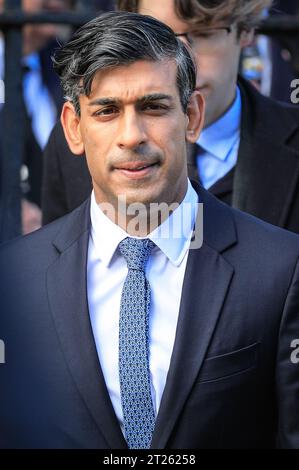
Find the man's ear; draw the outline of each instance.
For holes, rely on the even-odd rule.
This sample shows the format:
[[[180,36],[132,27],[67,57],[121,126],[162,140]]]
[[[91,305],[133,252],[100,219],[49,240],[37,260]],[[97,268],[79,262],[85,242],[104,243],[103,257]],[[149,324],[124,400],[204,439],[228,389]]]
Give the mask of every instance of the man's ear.
[[[73,105],[71,102],[68,101],[64,103],[61,114],[61,118],[60,118],[64,133],[70,149],[73,154],[78,155],[82,155],[84,152],[84,145],[82,139],[80,128],[80,118],[77,114]]]
[[[191,143],[195,143],[198,139],[204,124],[205,104],[204,99],[202,95],[199,91],[195,91],[192,95],[189,102],[187,109],[187,113],[188,120],[186,132],[186,138],[187,142]]]

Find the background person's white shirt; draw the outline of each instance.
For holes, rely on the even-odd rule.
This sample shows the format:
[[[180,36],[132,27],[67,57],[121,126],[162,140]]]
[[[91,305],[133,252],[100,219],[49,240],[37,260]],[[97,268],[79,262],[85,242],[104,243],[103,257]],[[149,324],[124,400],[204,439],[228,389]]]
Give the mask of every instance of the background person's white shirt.
[[[119,312],[122,288],[128,271],[126,261],[117,249],[119,243],[129,235],[106,216],[96,203],[94,193],[91,195],[91,230],[89,242],[87,268],[87,286],[89,311],[93,333],[99,359],[110,398],[120,425],[123,430],[123,416],[121,404],[118,365]],[[183,201],[170,217],[170,219],[180,216],[186,203],[191,207],[191,221],[182,216],[181,236],[167,238],[161,237],[161,230],[157,229],[147,236],[157,245],[153,250],[146,268],[146,275],[151,287],[149,358],[153,401],[155,413],[157,415],[165,385],[174,343],[179,312],[182,288],[193,225],[196,220],[198,196],[188,180],[188,189]]]
[[[226,175],[237,163],[238,153],[240,142],[240,133],[242,109],[241,94],[239,88],[236,86],[236,96],[233,103],[223,116],[203,130],[200,135],[197,144],[202,148],[197,157],[197,167],[201,182],[204,187],[208,189],[217,181]]]

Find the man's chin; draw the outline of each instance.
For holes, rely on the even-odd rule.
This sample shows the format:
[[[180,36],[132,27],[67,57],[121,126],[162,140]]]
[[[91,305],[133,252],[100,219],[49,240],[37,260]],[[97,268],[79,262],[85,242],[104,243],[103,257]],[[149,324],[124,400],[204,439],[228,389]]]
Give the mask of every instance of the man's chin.
[[[118,195],[118,199],[124,201],[125,201],[127,206],[134,205],[143,205],[147,208],[149,208],[151,203],[155,203],[159,201],[159,195],[155,193],[149,191],[145,191],[145,189],[141,187],[137,191],[135,190],[133,194],[132,191],[128,190],[123,192],[122,194]]]

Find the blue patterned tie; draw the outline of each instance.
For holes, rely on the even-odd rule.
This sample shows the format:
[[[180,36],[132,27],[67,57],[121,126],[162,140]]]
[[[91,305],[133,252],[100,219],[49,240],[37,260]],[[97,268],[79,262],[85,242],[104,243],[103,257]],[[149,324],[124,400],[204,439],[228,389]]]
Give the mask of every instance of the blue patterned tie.
[[[154,244],[150,239],[143,239],[125,238],[119,245],[120,251],[126,260],[128,268],[128,273],[124,283],[121,300],[119,326],[119,371],[121,398],[124,420],[124,429],[128,447],[132,449],[146,449],[150,447],[155,421],[154,411],[151,394],[149,363],[149,323],[150,287],[145,275],[145,266]]]

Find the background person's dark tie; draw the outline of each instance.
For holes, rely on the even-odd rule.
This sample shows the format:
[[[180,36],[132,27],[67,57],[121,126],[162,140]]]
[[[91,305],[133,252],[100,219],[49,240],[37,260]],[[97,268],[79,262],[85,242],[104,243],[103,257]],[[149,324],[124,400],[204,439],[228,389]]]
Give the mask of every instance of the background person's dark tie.
[[[119,245],[120,251],[126,260],[128,268],[128,273],[124,283],[121,300],[119,326],[119,371],[121,398],[124,420],[125,437],[129,448],[134,449],[149,449],[155,424],[155,417],[151,394],[151,389],[149,365],[149,323],[150,287],[145,275],[145,267],[154,244],[150,239],[136,239],[127,237]]]

